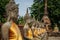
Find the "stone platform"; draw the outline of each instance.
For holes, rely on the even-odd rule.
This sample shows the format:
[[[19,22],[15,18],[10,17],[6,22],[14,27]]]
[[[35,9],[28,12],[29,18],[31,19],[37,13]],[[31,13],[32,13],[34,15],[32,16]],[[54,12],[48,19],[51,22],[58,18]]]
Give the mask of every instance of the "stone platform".
[[[50,32],[49,35],[48,40],[60,40],[60,32]]]
[[[48,37],[48,40],[60,40],[60,37]]]

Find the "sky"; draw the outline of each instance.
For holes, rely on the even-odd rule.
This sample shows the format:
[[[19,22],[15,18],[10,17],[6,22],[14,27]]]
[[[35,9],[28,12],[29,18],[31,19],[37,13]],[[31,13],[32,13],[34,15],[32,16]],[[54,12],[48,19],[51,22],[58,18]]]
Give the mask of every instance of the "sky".
[[[32,3],[33,5],[33,0],[15,0],[16,4],[19,4],[19,14],[18,12],[19,16],[24,16],[26,13],[27,8],[30,7],[31,7]]]

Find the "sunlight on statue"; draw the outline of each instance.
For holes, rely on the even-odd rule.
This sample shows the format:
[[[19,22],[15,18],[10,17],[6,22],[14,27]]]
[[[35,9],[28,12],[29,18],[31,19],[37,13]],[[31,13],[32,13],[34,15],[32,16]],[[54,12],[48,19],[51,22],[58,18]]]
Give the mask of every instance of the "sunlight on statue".
[[[59,32],[59,27],[58,29],[57,24],[55,24],[54,31],[55,32]]]

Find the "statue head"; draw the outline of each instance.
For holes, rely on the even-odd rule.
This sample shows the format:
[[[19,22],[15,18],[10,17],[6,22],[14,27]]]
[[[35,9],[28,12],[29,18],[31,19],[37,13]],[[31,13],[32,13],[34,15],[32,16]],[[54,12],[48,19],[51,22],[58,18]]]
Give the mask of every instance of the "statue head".
[[[16,2],[14,0],[10,0],[8,4],[6,6],[6,10],[8,18],[9,20],[10,18],[17,19],[18,17],[18,5],[14,3]]]

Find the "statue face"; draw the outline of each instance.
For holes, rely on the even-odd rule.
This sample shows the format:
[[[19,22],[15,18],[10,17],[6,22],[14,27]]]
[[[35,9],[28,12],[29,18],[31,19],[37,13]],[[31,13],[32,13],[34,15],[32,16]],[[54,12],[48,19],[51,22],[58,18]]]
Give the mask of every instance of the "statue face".
[[[14,12],[10,12],[10,14],[9,15],[12,20],[17,21],[17,16]]]

